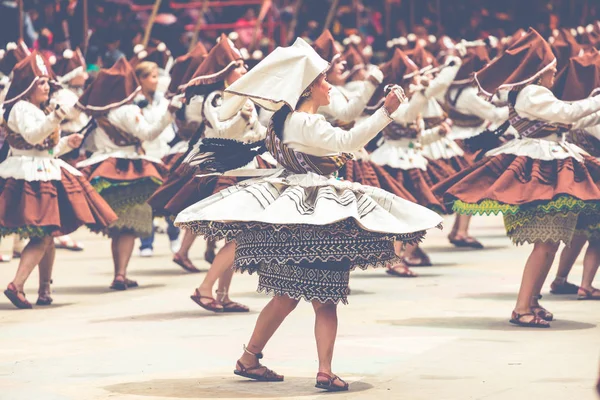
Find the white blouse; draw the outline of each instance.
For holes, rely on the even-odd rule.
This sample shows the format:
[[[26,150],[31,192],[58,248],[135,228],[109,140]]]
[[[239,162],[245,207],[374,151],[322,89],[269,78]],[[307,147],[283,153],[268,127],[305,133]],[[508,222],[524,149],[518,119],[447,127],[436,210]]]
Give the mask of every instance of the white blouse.
[[[349,130],[333,127],[321,114],[310,114],[296,111],[291,113],[284,123],[283,140],[290,148],[310,155],[323,156],[335,155],[341,152],[353,152],[361,149],[380,131],[393,121],[384,110],[380,109],[371,116],[362,121]]]
[[[330,94],[330,104],[319,108],[318,112],[326,117],[327,121],[332,121],[337,120],[345,122],[355,121],[362,113],[377,88],[369,81],[364,81],[362,89],[353,93],[350,93],[333,85]]]

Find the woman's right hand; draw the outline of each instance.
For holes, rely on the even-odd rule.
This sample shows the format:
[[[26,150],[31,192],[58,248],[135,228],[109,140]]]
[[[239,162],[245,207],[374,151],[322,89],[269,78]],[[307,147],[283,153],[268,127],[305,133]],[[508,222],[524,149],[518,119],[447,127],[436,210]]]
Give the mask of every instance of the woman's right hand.
[[[401,88],[397,87],[390,91],[390,93],[386,96],[383,107],[390,115],[397,110],[400,105],[406,98],[404,92]]]

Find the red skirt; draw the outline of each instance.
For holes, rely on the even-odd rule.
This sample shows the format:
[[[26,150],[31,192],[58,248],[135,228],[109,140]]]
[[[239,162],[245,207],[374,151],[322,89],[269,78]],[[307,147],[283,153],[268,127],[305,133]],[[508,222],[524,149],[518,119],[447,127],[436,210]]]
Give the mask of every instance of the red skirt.
[[[81,169],[82,174],[95,186],[101,181],[117,183],[130,183],[145,179],[155,180],[159,185],[163,180],[163,176],[167,173],[164,165],[152,162],[145,159],[109,158],[101,162],[90,165]]]
[[[472,157],[466,155],[464,156],[456,156],[449,159],[440,159],[434,160],[428,158],[427,175],[426,179],[431,187],[453,176],[458,172],[462,171],[470,167],[473,163]]]
[[[169,176],[166,182],[148,199],[148,203],[153,208],[155,215],[168,216],[174,216],[188,207],[226,188],[237,184],[239,180],[244,178],[229,176],[221,176],[213,175],[198,177],[202,172],[198,168],[189,166],[189,164],[183,163],[174,171]],[[258,155],[256,158],[260,169],[266,169],[275,167],[265,161]]]
[[[5,179],[0,178],[0,236],[18,234],[24,237],[62,236],[73,232],[84,224],[94,231],[102,230],[117,220],[117,216],[106,201],[95,191],[85,177],[73,175],[65,169],[61,167],[61,180],[43,181],[28,181],[9,178]]]
[[[520,206],[530,203],[537,203],[550,201],[560,196],[569,196],[584,201],[600,201],[600,163],[594,157],[584,156],[584,164],[572,158],[549,160],[542,160],[508,154],[501,154],[490,157],[486,157],[479,162],[436,185],[433,189],[438,196],[443,196],[447,202],[459,200],[465,203],[476,204],[488,199],[497,203]]]
[[[182,159],[185,154],[184,152],[179,152],[181,153],[175,153],[167,155],[162,158],[162,161],[167,171],[170,171],[172,167]]]

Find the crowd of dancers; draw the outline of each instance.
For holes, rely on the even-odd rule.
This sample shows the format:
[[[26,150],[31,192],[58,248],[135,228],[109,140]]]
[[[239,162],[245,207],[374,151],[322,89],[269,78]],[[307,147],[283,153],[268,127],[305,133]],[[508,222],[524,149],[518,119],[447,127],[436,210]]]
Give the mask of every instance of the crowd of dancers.
[[[127,273],[137,237],[142,239],[142,254],[151,252],[155,218],[166,218],[174,263],[191,273],[199,271],[187,255],[197,236],[206,237],[209,270],[190,298],[210,312],[247,312],[249,307],[231,300],[228,293],[234,271],[258,273],[258,290],[274,295],[260,314],[253,333],[236,365],[235,374],[262,381],[283,381],[283,377],[259,363],[267,342],[301,299],[313,303],[319,367],[317,387],[330,391],[348,390],[348,384],[334,374],[331,365],[337,328],[337,303],[347,303],[351,270],[378,267],[393,277],[416,278],[412,268],[434,264],[420,246],[428,230],[442,226],[442,215],[456,213],[447,239],[456,248],[484,248],[469,232],[470,219],[476,215],[503,214],[507,234],[515,244],[533,244],[510,321],[517,326],[547,328],[555,316],[540,304],[541,291],[560,245],[564,244],[551,293],[576,295],[579,300],[600,300],[600,291],[592,286],[600,260],[600,95],[600,22],[577,29],[557,29],[546,39],[532,28],[501,39],[491,37],[473,42],[414,35],[389,41],[387,62],[374,66],[371,49],[358,35],[339,44],[327,30],[311,44],[299,37],[290,47],[279,47],[266,56],[236,48],[236,35],[223,35],[208,52],[201,43],[174,61],[163,42],[139,48],[132,59],[120,58],[113,67],[88,74],[81,52],[68,50],[54,62],[20,43],[10,44],[0,55],[2,78],[2,147],[0,169],[0,236],[20,259],[16,275],[3,292],[18,309],[33,308],[23,290],[34,267],[39,267],[38,307],[51,304],[51,280],[56,248],[82,249],[69,235],[83,225],[111,240],[114,277],[110,289],[127,290],[139,286]],[[569,271],[587,241],[581,285],[567,282]],[[215,253],[215,242],[225,243]]]

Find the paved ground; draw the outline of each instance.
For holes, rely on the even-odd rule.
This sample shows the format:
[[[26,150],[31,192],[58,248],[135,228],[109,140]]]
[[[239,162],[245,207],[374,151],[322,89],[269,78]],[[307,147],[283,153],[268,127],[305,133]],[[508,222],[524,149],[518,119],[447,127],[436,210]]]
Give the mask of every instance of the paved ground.
[[[336,372],[351,382],[351,393],[326,395],[313,388],[316,369],[312,307],[302,303],[265,349],[265,363],[287,377],[285,383],[263,384],[244,381],[230,374],[266,297],[255,292],[256,277],[236,276],[232,290],[235,299],[249,304],[254,312],[244,315],[214,315],[201,310],[188,297],[203,275],[188,275],[171,263],[165,235],[158,237],[156,256],[150,259],[133,258],[130,277],[138,279],[143,287],[118,294],[107,290],[112,275],[109,242],[81,230],[76,236],[86,242],[87,250],[81,253],[58,252],[55,270],[55,305],[47,309],[15,311],[3,296],[0,300],[0,400],[121,399],[125,400],[258,398],[315,399],[330,396],[340,399],[405,399],[409,400],[456,399],[509,399],[584,400],[596,398],[591,389],[598,370],[600,343],[600,304],[576,301],[573,297],[544,296],[545,304],[558,318],[551,330],[532,330],[516,328],[507,323],[528,248],[513,248],[503,234],[500,218],[480,218],[474,221],[474,233],[488,247],[485,251],[457,252],[448,246],[441,231],[430,236],[425,246],[438,266],[419,270],[422,275],[419,279],[394,279],[377,270],[356,273],[352,276],[350,305],[341,307],[339,338],[335,358]],[[9,282],[17,263],[0,264],[0,282]],[[30,300],[35,300],[35,277],[27,287]],[[576,282],[582,273],[580,262],[573,277]],[[200,247],[193,252],[199,264],[202,255]]]

